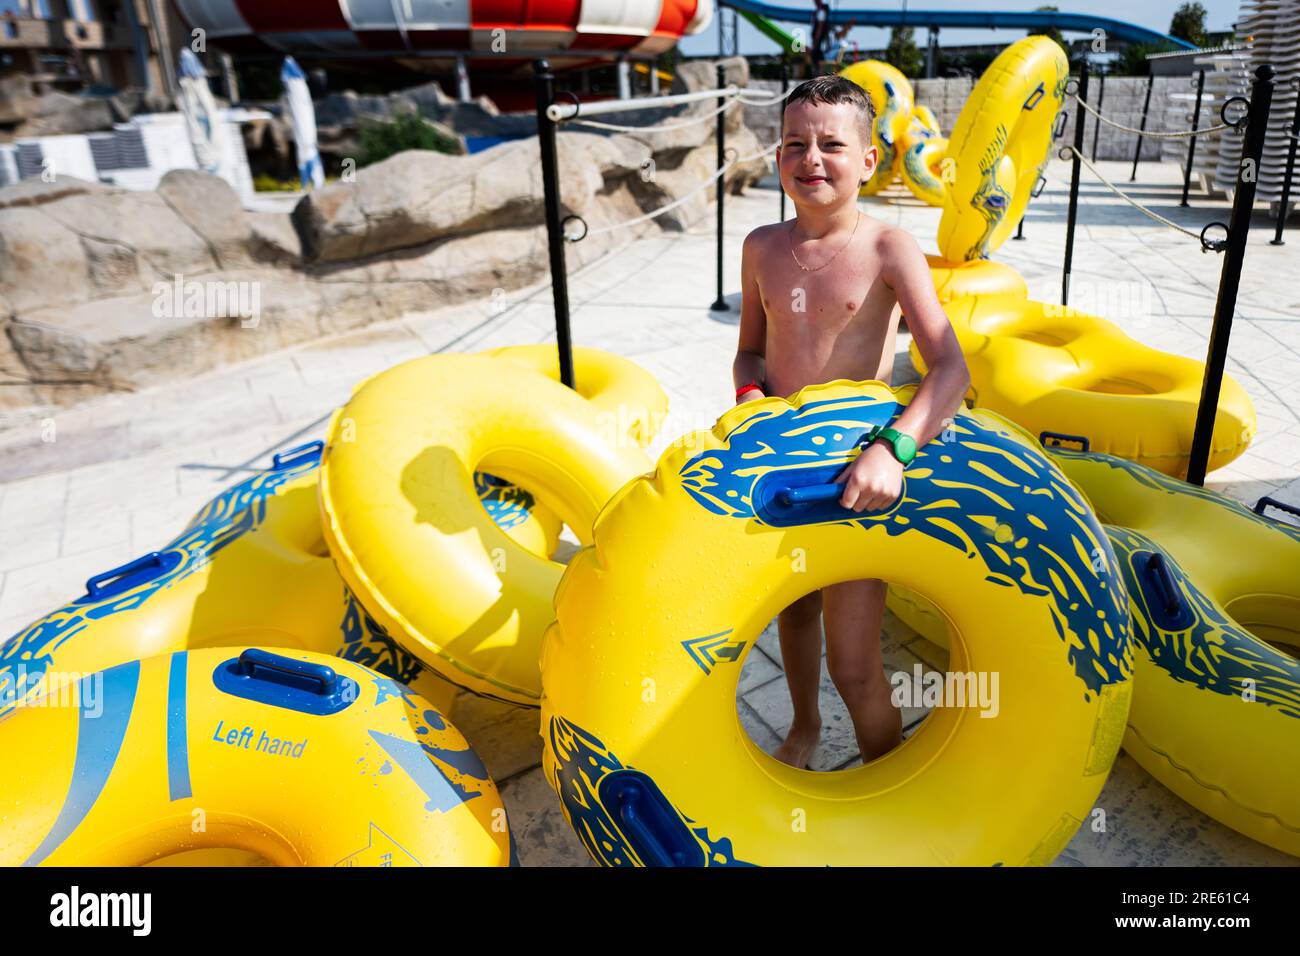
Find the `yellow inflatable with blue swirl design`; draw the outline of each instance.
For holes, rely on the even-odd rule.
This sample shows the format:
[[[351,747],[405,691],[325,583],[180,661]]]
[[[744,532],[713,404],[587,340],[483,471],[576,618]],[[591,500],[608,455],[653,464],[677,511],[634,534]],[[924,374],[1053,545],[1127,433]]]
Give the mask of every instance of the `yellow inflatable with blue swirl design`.
[[[806,388],[791,400],[768,398],[729,409],[710,433],[697,433],[664,453],[655,472],[628,483],[598,517],[593,544],[572,559],[555,595],[556,616],[542,647],[544,768],[569,821],[593,858],[605,865],[1045,865],[1059,853],[1088,814],[1118,751],[1128,713],[1132,670],[1128,604],[1115,554],[1086,501],[1027,434],[996,414],[960,411],[943,439],[927,444],[904,472],[902,496],[886,511],[858,514],[840,509],[835,479],[872,429],[894,421],[914,392],[877,383],[838,382]],[[756,638],[780,610],[816,588],[860,578],[882,578],[919,591],[941,607],[956,631],[950,666],[954,675],[997,674],[1000,690],[997,714],[961,705],[935,709],[899,749],[861,768],[824,774],[795,769],[762,752],[746,735],[736,711],[737,679]]]
[[[0,791],[0,866],[130,866],[202,850],[206,858],[259,859],[286,866],[499,866],[511,863],[512,849],[504,806],[481,761],[444,715],[404,684],[355,663],[319,654],[235,647],[182,651],[118,665],[31,697],[0,723],[0,752],[4,753],[5,785]]]
[[[1155,778],[1196,808],[1249,837],[1300,857],[1300,633],[1300,527],[1254,513],[1236,501],[1122,459],[1103,454],[1052,449],[1060,468],[1087,495],[1106,527],[1126,581],[1134,627],[1136,689],[1123,748]]]
[[[85,674],[169,651],[246,643],[305,649],[349,658],[407,683],[445,712],[449,710],[455,690],[404,650],[367,614],[343,583],[324,543],[316,489],[322,442],[313,442],[274,456],[272,466],[231,487],[204,506],[179,535],[160,550],[90,579],[85,593],[32,623],[0,646],[0,718],[43,682],[65,674]]]

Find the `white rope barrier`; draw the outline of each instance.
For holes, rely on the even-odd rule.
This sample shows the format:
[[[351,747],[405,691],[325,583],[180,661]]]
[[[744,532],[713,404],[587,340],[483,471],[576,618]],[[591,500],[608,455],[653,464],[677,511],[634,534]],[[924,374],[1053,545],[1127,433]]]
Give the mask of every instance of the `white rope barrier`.
[[[1144,130],[1123,125],[1105,117],[1090,104],[1086,101],[1079,98],[1076,93],[1070,96],[1081,105],[1099,121],[1117,129],[1150,138],[1184,138],[1201,135],[1228,129],[1236,129],[1235,124],[1225,123],[1201,129],[1185,131],[1163,132]]]
[[[646,110],[678,105],[722,97],[734,99],[739,97],[741,92],[738,87],[729,86],[723,89],[714,89],[664,96],[627,99],[604,100],[586,103],[553,103],[546,108],[547,116],[554,122],[565,122],[579,117]]]
[[[649,213],[629,220],[588,231],[576,239],[566,236],[569,242],[580,241],[590,236],[602,234],[650,221],[664,214],[681,205],[710,186],[742,160],[738,158],[731,160],[697,187],[672,202]]]
[[[1190,230],[1156,213],[1130,197],[1112,183],[1086,158],[1072,146],[1067,145],[1062,148],[1062,152],[1071,155],[1080,160],[1083,165],[1087,167],[1092,174],[1112,191],[1142,213],[1157,222],[1195,239],[1204,246],[1201,234]]]
[[[795,87],[791,87],[783,93],[773,96],[763,96],[754,91],[742,90],[739,95],[739,99],[747,105],[756,106],[761,106],[774,105],[782,102],[788,98],[794,91]],[[762,96],[762,98],[757,99],[751,98],[755,96]]]
[[[662,133],[690,127],[711,120],[720,113],[734,105],[732,101],[692,119],[670,124],[647,126],[627,126],[577,118],[566,121],[572,125],[580,125],[614,132],[633,133]]]

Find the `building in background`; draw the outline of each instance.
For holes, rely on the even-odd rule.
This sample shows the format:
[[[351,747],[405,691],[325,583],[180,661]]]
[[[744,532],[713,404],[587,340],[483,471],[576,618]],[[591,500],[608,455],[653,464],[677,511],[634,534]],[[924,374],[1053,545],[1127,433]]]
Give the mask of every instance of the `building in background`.
[[[39,90],[58,89],[73,91],[87,87],[135,88],[170,97],[177,91],[173,59],[176,48],[189,40],[189,32],[169,0],[0,0],[0,77],[20,73],[30,75]]]

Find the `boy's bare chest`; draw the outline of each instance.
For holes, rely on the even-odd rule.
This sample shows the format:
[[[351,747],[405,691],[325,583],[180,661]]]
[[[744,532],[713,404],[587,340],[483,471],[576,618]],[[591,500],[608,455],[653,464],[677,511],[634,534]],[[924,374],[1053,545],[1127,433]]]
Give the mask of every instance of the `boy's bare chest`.
[[[827,268],[809,271],[799,268],[787,250],[784,256],[771,255],[765,268],[759,270],[758,283],[765,311],[769,318],[788,316],[816,317],[828,321],[849,320],[861,313],[872,311],[873,306],[888,309],[883,300],[888,293],[880,277],[878,264],[870,262],[832,262]]]

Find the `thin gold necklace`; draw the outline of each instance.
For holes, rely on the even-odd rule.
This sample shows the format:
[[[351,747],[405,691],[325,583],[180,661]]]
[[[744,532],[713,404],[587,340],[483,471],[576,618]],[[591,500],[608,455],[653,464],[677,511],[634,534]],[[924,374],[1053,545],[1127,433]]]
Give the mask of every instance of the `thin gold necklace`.
[[[811,268],[804,266],[799,260],[793,248],[793,232],[798,219],[793,220],[788,234],[790,254],[801,270],[808,272],[815,272],[825,268],[838,257],[841,252],[850,245],[855,235],[862,216],[861,211],[858,209],[858,215],[849,240],[829,259],[822,266]]]

